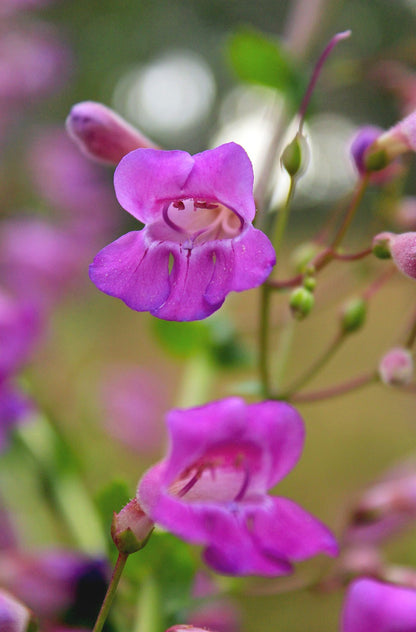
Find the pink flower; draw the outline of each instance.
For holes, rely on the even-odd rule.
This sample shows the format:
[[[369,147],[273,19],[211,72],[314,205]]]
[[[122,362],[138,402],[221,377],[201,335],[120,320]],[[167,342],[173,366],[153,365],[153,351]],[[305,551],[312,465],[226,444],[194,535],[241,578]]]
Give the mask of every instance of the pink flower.
[[[97,287],[107,294],[120,298],[131,308],[138,311],[147,311],[156,316],[167,320],[188,321],[205,318],[218,309],[230,291],[241,291],[258,286],[267,278],[275,262],[275,256],[271,243],[263,233],[251,226],[255,213],[252,166],[246,152],[238,145],[230,143],[192,156],[182,151],[165,151],[149,149],[138,149],[128,154],[121,161],[115,172],[115,191],[120,204],[137,219],[145,224],[145,229],[128,233],[99,252],[90,268],[90,277]]]
[[[151,519],[185,540],[205,546],[204,557],[206,563],[221,573],[235,575],[258,574],[268,576],[284,575],[292,572],[292,562],[303,560],[321,552],[333,555],[338,552],[335,540],[327,528],[296,504],[285,498],[269,496],[267,492],[291,470],[300,457],[304,438],[303,420],[294,409],[285,403],[270,401],[248,405],[240,398],[229,398],[194,409],[170,411],[167,419],[171,442],[168,457],[147,471],[138,485],[137,496],[141,506]]]
[[[385,255],[380,258],[386,258],[390,255],[397,268],[406,276],[416,280],[416,232],[408,232],[400,234],[396,234],[388,232],[384,232],[375,236],[373,240],[373,250],[376,255],[384,250]]]
[[[416,591],[398,586],[364,578],[352,583],[348,591],[343,609],[341,627],[341,632],[414,632],[416,628]]]
[[[381,379],[385,384],[396,385],[404,385],[409,383],[413,375],[413,361],[411,353],[407,349],[399,347],[394,347],[387,352],[382,358],[378,368]]]

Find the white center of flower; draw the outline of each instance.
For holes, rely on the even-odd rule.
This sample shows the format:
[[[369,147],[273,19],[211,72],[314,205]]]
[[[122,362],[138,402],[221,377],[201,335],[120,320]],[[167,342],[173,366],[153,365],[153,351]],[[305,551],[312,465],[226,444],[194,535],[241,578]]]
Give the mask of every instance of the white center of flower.
[[[184,246],[191,248],[195,245],[214,240],[232,239],[241,233],[244,221],[233,210],[218,202],[213,202],[189,198],[171,202],[164,208],[163,219],[168,226],[182,236]]]
[[[213,502],[235,503],[243,500],[248,489],[250,481],[250,472],[247,460],[241,452],[231,461],[218,458],[205,460],[190,467],[171,485],[169,490],[172,495],[180,498],[185,502],[190,503],[215,501]]]

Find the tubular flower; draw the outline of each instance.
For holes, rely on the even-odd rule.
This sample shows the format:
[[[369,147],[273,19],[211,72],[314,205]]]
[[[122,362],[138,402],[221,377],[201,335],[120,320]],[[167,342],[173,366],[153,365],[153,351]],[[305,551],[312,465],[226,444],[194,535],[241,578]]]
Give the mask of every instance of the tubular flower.
[[[165,320],[189,321],[202,319],[219,309],[229,291],[241,291],[258,286],[267,278],[275,262],[274,250],[267,237],[252,226],[255,210],[253,195],[253,173],[250,160],[241,146],[229,143],[190,157],[187,152],[140,149],[131,152],[122,159],[115,173],[115,191],[120,204],[146,226],[142,230],[129,232],[100,251],[90,267],[90,278],[100,290],[112,296],[120,298],[131,308],[138,311],[146,311]]]
[[[326,527],[293,502],[285,498],[268,496],[267,492],[291,470],[300,457],[304,438],[304,427],[301,417],[294,409],[285,403],[270,401],[248,405],[241,399],[232,397],[193,409],[171,411],[167,419],[170,435],[170,451],[168,457],[147,471],[138,485],[137,497],[144,511],[157,523],[187,541],[205,546],[204,559],[209,566],[224,574],[277,576],[291,573],[292,562],[303,560],[321,552],[333,555],[338,552],[334,538]]]
[[[343,612],[341,628],[342,632],[413,632],[416,628],[416,591],[411,589],[384,583],[371,579],[364,578],[353,582],[347,594]]]

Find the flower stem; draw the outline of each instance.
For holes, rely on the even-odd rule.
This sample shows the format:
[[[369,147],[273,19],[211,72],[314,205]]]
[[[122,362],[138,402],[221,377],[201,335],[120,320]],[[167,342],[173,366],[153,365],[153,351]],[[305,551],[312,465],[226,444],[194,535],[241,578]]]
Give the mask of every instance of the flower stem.
[[[344,332],[341,331],[337,333],[333,341],[329,345],[328,347],[306,371],[289,387],[285,393],[281,395],[281,399],[289,399],[315,376],[325,365],[329,361],[339,348],[345,338]]]
[[[304,393],[295,393],[287,398],[287,401],[298,403],[311,403],[339,396],[354,390],[361,388],[378,380],[378,375],[374,371],[356,377],[336,385],[315,391],[311,391]]]
[[[108,615],[111,606],[116,593],[119,582],[126,562],[129,554],[120,552],[117,559],[107,591],[92,632],[101,632]]]
[[[336,250],[342,241],[354,217],[363,197],[369,182],[369,175],[364,175],[359,181],[351,202],[340,228],[338,230],[330,246],[331,250],[336,251]]]
[[[270,289],[265,283],[261,288],[260,312],[259,335],[259,372],[262,385],[262,393],[265,398],[269,397],[270,387],[270,379],[268,363],[268,359],[270,324]]]
[[[277,258],[279,254],[283,240],[284,235],[287,225],[290,212],[290,206],[294,195],[296,182],[296,177],[291,177],[288,191],[285,203],[278,214],[276,225],[275,234],[273,242]]]

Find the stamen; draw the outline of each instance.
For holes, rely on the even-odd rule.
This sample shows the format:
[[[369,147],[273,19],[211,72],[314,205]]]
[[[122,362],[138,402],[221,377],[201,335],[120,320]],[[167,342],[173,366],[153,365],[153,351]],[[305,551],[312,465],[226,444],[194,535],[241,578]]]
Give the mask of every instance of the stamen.
[[[185,205],[183,201],[179,200],[179,201],[174,202],[173,201],[172,206],[178,209],[179,210],[183,210],[185,209]]]
[[[250,471],[248,466],[246,462],[243,464],[244,470],[244,476],[241,488],[240,489],[234,499],[234,502],[238,502],[242,500],[248,488],[250,479]]]
[[[170,219],[168,214],[169,204],[164,207],[163,212],[163,218],[166,224],[176,231],[182,234],[186,234],[186,232],[183,228],[176,224]]]

